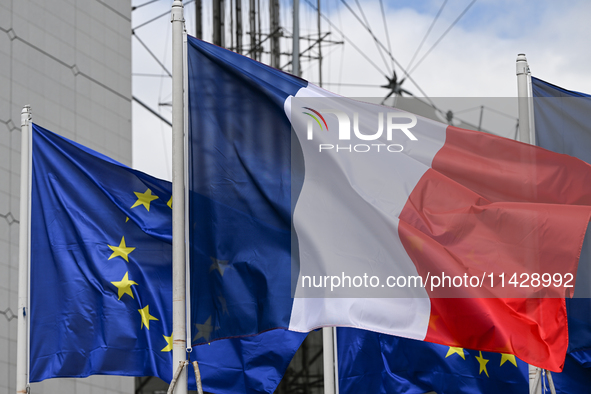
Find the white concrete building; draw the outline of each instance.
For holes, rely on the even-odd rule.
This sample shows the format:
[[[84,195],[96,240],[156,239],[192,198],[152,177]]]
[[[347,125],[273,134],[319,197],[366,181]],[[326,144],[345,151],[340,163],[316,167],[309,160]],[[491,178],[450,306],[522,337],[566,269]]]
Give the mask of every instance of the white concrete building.
[[[17,306],[20,160],[20,113],[24,104],[31,104],[34,122],[48,129],[84,144],[126,164],[131,165],[131,1],[125,0],[1,0],[0,5],[0,394],[15,393],[17,319],[15,313]],[[107,376],[94,376],[86,379],[55,379],[32,384],[32,393],[77,393],[81,394],[134,393],[134,378]]]

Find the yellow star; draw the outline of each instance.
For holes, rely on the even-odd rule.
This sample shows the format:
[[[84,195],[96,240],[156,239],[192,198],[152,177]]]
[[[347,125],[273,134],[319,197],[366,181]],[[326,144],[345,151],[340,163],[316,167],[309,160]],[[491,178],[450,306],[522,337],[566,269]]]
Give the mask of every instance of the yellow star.
[[[205,322],[204,324],[195,324],[195,328],[196,327],[198,331],[194,337],[193,340],[194,341],[200,338],[204,338],[207,342],[209,339],[213,330],[213,328],[211,322],[211,315]]]
[[[128,258],[128,254],[129,254],[136,248],[134,247],[128,247],[126,246],[124,237],[123,236],[121,242],[119,246],[114,246],[108,245],[111,250],[113,250],[113,252],[111,256],[110,256],[108,260],[109,260],[115,257],[120,257],[124,258],[127,262],[129,262]]]
[[[490,361],[488,360],[483,358],[482,355],[481,351],[479,352],[480,356],[478,356],[474,357],[478,360],[480,369],[479,370],[479,375],[484,371],[487,377],[489,377],[486,367],[486,364]]]
[[[465,360],[465,355],[463,349],[464,348],[456,347],[452,347],[450,346],[448,351],[445,357],[446,358],[451,355],[454,354],[458,354],[461,358]]]
[[[167,343],[167,346],[162,349],[161,352],[168,352],[172,351],[173,341],[173,335],[171,334],[172,335],[168,336],[163,335],[163,336]]]
[[[230,268],[229,263],[228,265],[228,260],[219,260],[212,257],[210,257],[213,263],[212,264],[209,269],[209,272],[216,270],[219,272],[222,278],[226,269]]]
[[[145,325],[149,331],[149,321],[154,320],[158,321],[158,319],[153,316],[152,317],[149,313],[149,305],[148,305],[142,309],[138,309],[139,314],[140,313],[142,321],[141,322],[141,329]]]
[[[128,279],[128,272],[126,272],[122,280],[117,282],[111,282],[112,284],[118,288],[118,299],[122,299],[120,298],[125,294],[127,294],[134,298],[131,290],[131,286],[133,285],[137,285],[137,283]]]
[[[501,366],[507,361],[511,362],[516,368],[517,366],[515,355],[502,353],[501,355],[501,359],[500,366]]]
[[[172,206],[172,196],[171,196],[168,202],[167,201],[167,205],[171,208],[170,209],[174,208]]]
[[[126,221],[126,224],[129,220],[129,217],[126,217],[125,223]]]
[[[134,193],[138,199],[130,208],[134,208],[140,205],[143,205],[149,212],[150,208],[150,202],[160,197],[153,195],[150,189],[147,189],[145,193],[134,192]]]

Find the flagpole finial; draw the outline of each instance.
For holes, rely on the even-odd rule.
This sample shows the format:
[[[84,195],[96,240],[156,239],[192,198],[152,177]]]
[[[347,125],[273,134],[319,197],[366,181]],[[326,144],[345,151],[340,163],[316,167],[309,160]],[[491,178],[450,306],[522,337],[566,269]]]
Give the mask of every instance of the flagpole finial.
[[[522,53],[521,53],[517,55],[516,64],[516,74],[518,75],[522,74],[526,74],[528,70],[528,65],[526,57],[526,55]]]
[[[518,94],[519,124],[519,141],[526,143],[533,143],[534,139],[532,135],[530,135],[532,130],[531,126],[533,123],[533,108],[531,107],[530,92],[531,81],[529,68],[525,54],[522,53],[517,55],[516,64],[516,73],[518,85]]]
[[[175,10],[176,9],[180,9],[182,13],[183,5],[183,4],[182,0],[174,0],[172,6],[173,14]]]
[[[30,121],[32,112],[31,111],[31,106],[27,104],[27,105],[24,106],[21,112],[21,127],[28,125],[28,121]]]
[[[171,16],[171,22],[179,21],[184,22],[183,8],[183,4],[181,0],[174,0],[172,5]]]

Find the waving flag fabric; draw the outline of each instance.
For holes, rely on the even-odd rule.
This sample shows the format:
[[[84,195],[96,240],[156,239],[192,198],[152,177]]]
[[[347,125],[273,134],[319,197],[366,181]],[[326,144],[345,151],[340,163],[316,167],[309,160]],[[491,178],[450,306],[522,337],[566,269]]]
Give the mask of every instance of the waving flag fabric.
[[[526,364],[515,357],[515,364],[506,361],[500,365],[507,356],[493,353],[480,353],[472,350],[455,348],[421,342],[360,330],[342,328],[338,329],[339,387],[341,393],[354,393],[366,390],[376,393],[422,393],[431,390],[441,393],[529,393]],[[585,129],[591,108],[587,95],[563,89],[533,77],[534,104],[537,142],[545,148],[586,160],[591,144],[583,143],[591,134]],[[579,298],[579,293],[588,290],[589,270],[589,233],[583,244],[577,278],[576,298],[566,298],[569,334],[569,348],[563,371],[552,375],[557,393],[586,392],[591,385],[591,340],[591,304],[588,298]],[[549,384],[546,379],[544,392],[549,392]],[[479,365],[485,362],[484,370]]]
[[[339,392],[344,394],[365,392],[389,394],[421,394],[432,391],[442,394],[460,394],[529,393],[528,365],[512,355],[477,351],[447,346],[348,328],[338,328],[337,332],[339,379]]]
[[[591,96],[583,93],[567,90],[532,76],[532,85],[536,140],[537,145],[556,152],[570,155],[578,158],[588,163],[591,162],[591,153],[587,147],[591,146],[591,132],[588,121],[589,117],[589,108],[591,108]]]
[[[536,139],[537,144],[546,149],[576,157],[591,164],[591,130],[589,126],[591,109],[591,96],[583,93],[568,90],[549,83],[537,78],[532,78],[532,84]],[[577,289],[575,293],[575,298],[566,300],[569,330],[569,352],[582,363],[591,368],[591,234],[588,233],[583,244],[577,278]]]
[[[588,365],[584,365],[579,361],[581,353],[583,353],[580,351],[576,353],[567,354],[563,372],[559,373],[552,373],[552,377],[557,394],[567,394],[588,392],[591,385],[591,369]],[[586,352],[587,356],[590,353]]]
[[[556,152],[571,155],[591,164],[591,130],[589,126],[591,119],[591,96],[587,94],[569,90],[562,88],[537,78],[532,77],[532,84],[536,138],[536,142],[539,146]],[[591,236],[588,232],[583,245],[577,275],[575,298],[566,299],[569,333],[569,343],[567,360],[563,374],[553,374],[558,392],[572,392],[581,391],[580,387],[589,387],[591,383],[591,259]],[[579,389],[573,389],[578,385]]]
[[[134,170],[33,124],[33,156],[31,245],[30,380],[34,382],[56,377],[84,377],[94,374],[137,376],[157,376],[168,382],[172,377],[172,260],[171,184]],[[192,355],[200,362],[205,390],[220,393],[270,393],[274,391],[293,356],[306,335],[278,330],[250,338],[227,340],[196,348]]]
[[[556,273],[562,278],[575,272],[591,211],[591,168],[579,160],[506,139],[447,126],[397,110],[340,98],[307,82],[221,48],[190,37],[188,41],[192,320],[203,331],[193,339],[193,344],[280,328],[305,332],[321,326],[348,326],[459,347],[516,354],[526,362],[553,370],[561,370],[567,348],[565,291],[544,298],[540,285],[524,299],[519,285],[513,291],[482,281],[484,290],[418,287],[408,288],[392,297],[385,286],[387,276],[422,277],[449,275],[479,277],[517,274]],[[332,276],[362,278],[364,274],[382,281],[374,287],[360,284],[363,294],[355,293],[357,287],[331,289]],[[316,280],[329,282],[314,286],[307,272],[317,272]]]

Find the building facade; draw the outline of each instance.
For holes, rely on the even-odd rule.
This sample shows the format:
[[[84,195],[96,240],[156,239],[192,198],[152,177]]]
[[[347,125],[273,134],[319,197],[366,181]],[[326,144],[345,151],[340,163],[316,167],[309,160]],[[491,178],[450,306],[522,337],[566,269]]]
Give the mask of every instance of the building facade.
[[[25,104],[31,105],[34,123],[74,140],[126,164],[131,165],[131,2],[121,0],[3,0],[0,3],[0,394],[15,393],[16,368],[17,308],[20,160],[20,111]],[[32,384],[31,391],[39,393],[87,393],[98,394],[134,392],[134,378],[108,376],[95,376],[83,379],[54,379]]]

